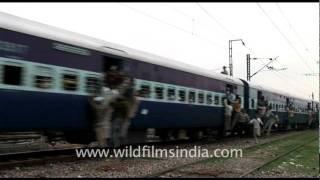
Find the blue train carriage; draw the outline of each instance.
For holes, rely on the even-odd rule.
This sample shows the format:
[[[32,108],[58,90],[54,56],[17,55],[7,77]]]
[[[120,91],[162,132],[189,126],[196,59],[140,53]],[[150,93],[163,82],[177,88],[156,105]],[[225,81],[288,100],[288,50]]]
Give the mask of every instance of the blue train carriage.
[[[156,130],[156,134],[160,136],[162,139],[166,139],[170,136],[177,136],[181,130],[186,132],[188,137],[197,137],[198,135],[212,133],[213,130],[223,131],[224,111],[223,101],[225,97],[226,88],[232,88],[234,92],[240,96],[242,100],[242,108],[244,100],[243,84],[240,80],[202,70],[186,65],[174,63],[164,58],[156,57],[144,60],[149,62],[147,64],[141,63],[135,67],[135,77],[139,77],[136,81],[136,89],[140,91],[140,100],[141,102],[138,114],[132,121],[132,128],[152,128]],[[146,74],[141,76],[138,74]]]
[[[92,130],[92,112],[88,103],[88,96],[96,90],[101,82],[103,57],[100,52],[94,50],[95,42],[87,39],[83,40],[76,34],[61,30],[6,14],[2,13],[0,15],[0,100],[0,131],[40,131],[48,135],[52,132],[62,132],[66,135],[81,138],[92,137],[92,133],[87,134]]]
[[[268,87],[263,87],[259,85],[252,84],[253,89],[257,92],[258,101],[262,96],[268,101],[268,105],[271,107],[273,112],[278,115],[280,121],[279,128],[284,129],[294,129],[307,126],[308,118],[308,110],[311,109],[312,100],[310,99],[295,96],[288,93],[277,90],[272,89]]]

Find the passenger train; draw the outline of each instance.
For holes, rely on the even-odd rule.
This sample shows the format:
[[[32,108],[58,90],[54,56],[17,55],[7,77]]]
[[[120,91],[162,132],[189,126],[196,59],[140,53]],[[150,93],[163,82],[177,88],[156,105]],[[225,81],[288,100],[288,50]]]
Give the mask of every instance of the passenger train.
[[[103,74],[110,66],[117,65],[124,72],[134,78],[135,88],[140,92],[139,96],[140,104],[136,117],[131,120],[130,133],[136,133],[144,137],[148,129],[154,129],[157,135],[164,139],[168,137],[169,132],[177,132],[184,129],[189,136],[195,137],[200,134],[205,134],[212,130],[222,131],[224,122],[224,110],[223,101],[226,95],[226,87],[230,88],[241,97],[241,107],[247,110],[251,116],[257,108],[258,97],[263,95],[267,99],[273,110],[280,118],[280,128],[289,129],[305,126],[309,117],[307,111],[310,107],[315,115],[319,110],[319,103],[305,97],[298,97],[282,92],[250,83],[244,80],[204,70],[168,59],[122,46],[53,27],[4,13],[0,13],[0,132],[19,131],[40,131],[49,137],[58,132],[71,142],[88,143],[94,140],[92,110],[88,102],[88,97],[101,85]],[[294,112],[290,117],[286,109],[290,103],[294,105]]]

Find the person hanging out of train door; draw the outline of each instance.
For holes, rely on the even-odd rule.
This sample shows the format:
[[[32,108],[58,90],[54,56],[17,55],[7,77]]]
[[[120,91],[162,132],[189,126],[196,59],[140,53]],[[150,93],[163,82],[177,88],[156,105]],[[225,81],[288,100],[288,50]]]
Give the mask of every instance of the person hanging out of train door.
[[[233,107],[232,107],[227,99],[224,99],[225,113],[224,131],[224,136],[229,136],[231,132],[231,120],[233,109]]]
[[[111,108],[110,103],[116,99],[119,94],[118,90],[108,88],[112,84],[111,77],[109,80],[107,77],[107,73],[105,73],[105,78],[103,87],[92,97],[90,97],[89,101],[91,105],[95,111],[95,128],[96,136],[99,146],[105,146],[109,143],[110,139],[111,131],[110,126],[110,121],[111,115],[113,111],[112,106]]]
[[[239,119],[237,127],[238,127],[238,134],[242,135],[248,132],[248,123],[250,120],[250,118],[245,109],[242,109],[239,116]]]
[[[233,131],[238,121],[239,121],[241,109],[241,99],[239,95],[236,95],[236,99],[233,104],[233,114],[234,112],[232,119],[231,127],[231,131]]]
[[[258,99],[258,115],[261,119],[265,114],[267,106],[266,103],[265,98],[266,97],[262,96]]]
[[[134,88],[133,79],[123,74],[122,77],[120,86],[118,87],[120,94],[111,104],[113,111],[111,119],[111,135],[112,139],[111,142],[112,142],[111,146],[116,147],[118,147],[125,142],[128,130],[129,124],[130,126],[130,121],[135,115],[136,111],[138,107],[138,101],[135,96],[136,94],[134,90]]]
[[[131,119],[134,118],[138,109],[139,103],[138,99],[136,98],[138,95],[134,88],[134,81],[132,77],[126,76],[122,86],[119,88],[123,90],[123,94],[122,92],[124,98],[127,103],[128,112],[127,112],[126,116],[123,120],[123,121],[120,125],[120,138],[119,140],[121,144],[124,143],[126,143],[128,131],[128,129],[130,125]]]

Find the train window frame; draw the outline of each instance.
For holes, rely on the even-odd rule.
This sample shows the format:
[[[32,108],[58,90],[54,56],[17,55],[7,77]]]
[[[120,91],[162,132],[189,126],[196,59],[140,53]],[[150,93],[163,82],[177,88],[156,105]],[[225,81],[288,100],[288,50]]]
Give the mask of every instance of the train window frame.
[[[201,91],[197,93],[197,98],[198,96],[197,101],[197,103],[202,104],[206,103],[205,102],[205,93]],[[202,97],[203,98],[200,98],[200,94]],[[203,99],[202,100],[202,101],[199,100]]]
[[[186,94],[187,94],[185,89],[179,89],[177,95],[179,103],[180,102],[185,102],[187,98],[186,99]],[[183,93],[183,99],[182,101],[181,96]]]
[[[139,96],[139,97],[144,98],[151,98],[152,92],[151,90],[152,88],[151,84],[146,82],[143,82],[138,85],[139,91],[138,89],[139,93],[138,92]],[[148,89],[148,92],[146,93],[142,93],[143,89],[142,87],[144,86],[145,87],[149,87],[145,89]]]
[[[69,70],[63,70],[61,74],[61,80],[62,90],[70,92],[75,92],[80,90],[80,76],[78,72]],[[67,89],[65,85],[66,85],[64,81],[65,81],[65,77],[66,75],[69,76],[74,76],[76,80],[74,84],[76,84],[74,88]]]
[[[99,93],[99,90],[102,86],[102,80],[100,76],[99,75],[91,74],[87,74],[84,76],[85,84],[85,92],[89,94],[92,94]],[[92,88],[90,84],[89,86],[88,79],[90,78],[94,78],[98,81],[97,82],[95,86],[91,92],[91,89],[89,88]]]
[[[196,92],[193,90],[188,90],[188,103],[193,103],[191,104],[196,103]],[[193,94],[193,101],[191,101],[191,94]]]
[[[155,85],[153,89],[154,93],[154,99],[159,100],[164,100],[165,98],[165,87],[162,85],[156,84],[158,85]],[[160,96],[158,98],[158,93],[157,89],[162,89],[161,94],[160,92],[161,98],[159,98]]]
[[[167,89],[167,100],[171,101],[175,101],[177,96],[176,95],[176,88],[172,86],[168,86]],[[168,91],[172,91],[173,89],[173,96],[170,96],[170,92]]]
[[[222,98],[221,99],[219,94],[215,94],[213,98],[213,101],[214,105],[220,105],[220,101]]]
[[[208,105],[212,105],[213,103],[213,97],[212,93],[208,92],[206,95],[206,104]],[[209,99],[209,97],[210,97],[210,98]]]
[[[25,66],[21,63],[6,61],[5,60],[2,64],[1,71],[2,69],[1,76],[1,83],[5,85],[12,86],[23,86],[24,84],[24,79],[23,75],[25,71]],[[15,81],[17,82],[6,83],[6,79],[4,78],[8,77],[6,75],[6,66],[12,67],[19,68],[19,76],[18,74],[17,79],[10,79],[10,82],[11,81]],[[16,76],[17,74],[16,72],[12,73],[11,71],[12,74]],[[12,78],[13,77],[9,75],[10,78]]]
[[[38,89],[47,90],[54,89],[55,85],[55,71],[52,67],[44,66],[40,66],[36,65],[38,66],[34,66],[33,71],[33,87]],[[50,79],[48,82],[48,80],[44,80],[45,83],[50,82],[50,84],[42,84],[46,86],[39,86],[39,85],[44,82],[39,77]]]

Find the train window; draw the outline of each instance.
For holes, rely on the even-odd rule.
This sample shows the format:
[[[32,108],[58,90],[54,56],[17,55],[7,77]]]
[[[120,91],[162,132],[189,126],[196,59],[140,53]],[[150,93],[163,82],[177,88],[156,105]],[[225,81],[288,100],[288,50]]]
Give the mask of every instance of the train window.
[[[253,103],[255,103],[253,98],[252,100],[251,98],[251,108],[255,108],[254,107],[255,104]]]
[[[149,98],[150,98],[150,86],[145,84],[144,84],[140,86],[140,90],[138,94],[139,94],[140,97]]]
[[[168,98],[168,100],[170,100],[174,101],[176,99],[175,90],[174,88],[168,88],[167,92]]]
[[[207,104],[210,104],[208,105],[212,104],[212,94],[207,94],[206,98],[207,100]]]
[[[198,93],[198,102],[202,104],[203,102],[204,104],[204,94],[202,93]]]
[[[191,91],[189,91],[189,103],[194,103],[195,101],[195,92]]]
[[[163,92],[164,88],[162,87],[155,87],[155,91],[156,97],[154,98],[159,99],[163,99]]]
[[[18,66],[8,65],[4,65],[3,68],[3,82],[4,84],[13,85],[21,85],[22,83],[22,67]]]
[[[86,77],[86,92],[89,93],[98,93],[99,88],[100,86],[99,79],[96,77]]]
[[[63,74],[63,89],[65,90],[72,91],[76,91],[78,87],[78,76],[74,74]]]
[[[184,102],[185,100],[185,95],[186,97],[185,93],[186,94],[185,90],[179,90],[178,97],[180,99],[177,99],[181,102]]]
[[[36,67],[35,72],[36,75],[34,77],[34,86],[38,88],[45,89],[50,89],[52,86],[53,80],[52,75],[53,77],[53,70],[50,68],[46,67],[42,67],[38,66],[40,67]]]
[[[215,105],[219,105],[219,98],[221,98],[217,95],[215,95],[214,98],[214,103]]]
[[[278,112],[278,104],[276,104],[276,109]]]

